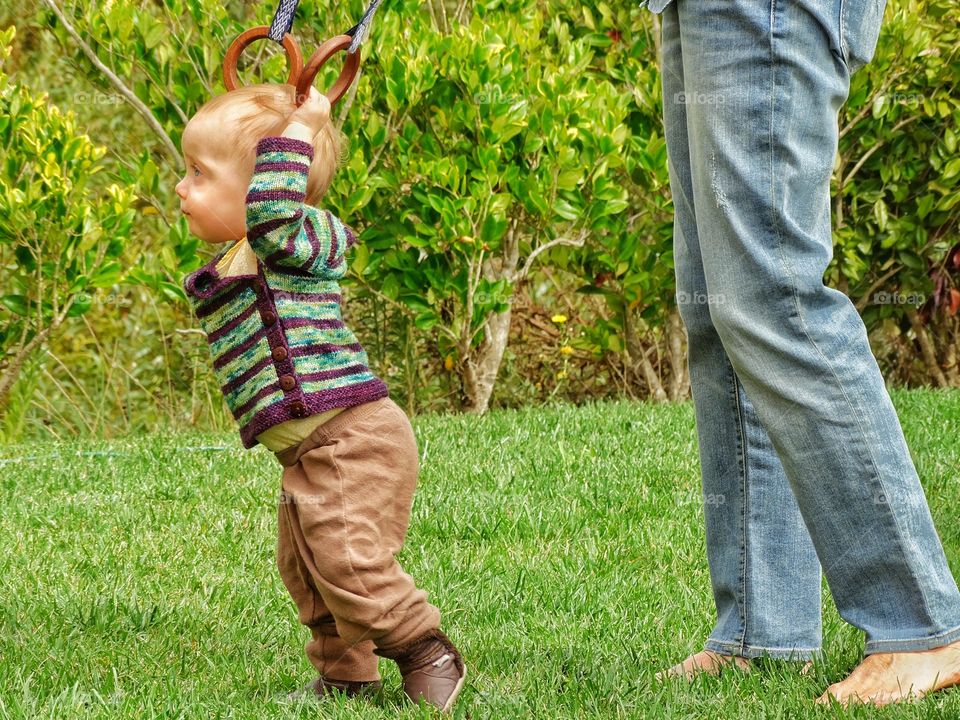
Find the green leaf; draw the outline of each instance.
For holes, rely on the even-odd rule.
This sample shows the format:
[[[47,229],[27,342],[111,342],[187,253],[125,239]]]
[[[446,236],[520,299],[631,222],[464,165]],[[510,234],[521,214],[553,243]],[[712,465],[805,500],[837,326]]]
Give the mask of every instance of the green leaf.
[[[949,180],[960,174],[960,158],[954,158],[945,165],[942,177],[943,180]]]
[[[417,328],[421,330],[428,330],[433,327],[439,322],[439,318],[436,313],[432,311],[428,311],[417,315],[415,318],[414,323]]]
[[[28,315],[30,304],[28,299],[25,295],[8,294],[0,297],[0,302],[9,311],[17,315],[24,316]]]
[[[887,207],[882,199],[878,199],[874,204],[874,215],[877,221],[878,227],[881,231],[886,230],[888,219]]]
[[[110,261],[103,264],[99,270],[90,280],[90,286],[96,288],[109,287],[119,282],[121,277],[122,267],[120,263],[116,261]]]
[[[562,198],[556,198],[553,209],[555,213],[566,220],[575,221],[580,217],[579,211],[568,202]]]
[[[910,252],[901,252],[899,255],[900,260],[903,265],[911,269],[919,271],[924,270],[924,261],[916,253]]]

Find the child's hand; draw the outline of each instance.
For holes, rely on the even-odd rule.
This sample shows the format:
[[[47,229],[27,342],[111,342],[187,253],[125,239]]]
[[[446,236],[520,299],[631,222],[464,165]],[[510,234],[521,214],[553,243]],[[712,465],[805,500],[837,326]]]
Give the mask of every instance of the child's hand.
[[[327,96],[317,91],[312,85],[309,89],[309,94],[302,104],[288,117],[288,123],[298,122],[305,126],[315,135],[329,122],[331,107]]]

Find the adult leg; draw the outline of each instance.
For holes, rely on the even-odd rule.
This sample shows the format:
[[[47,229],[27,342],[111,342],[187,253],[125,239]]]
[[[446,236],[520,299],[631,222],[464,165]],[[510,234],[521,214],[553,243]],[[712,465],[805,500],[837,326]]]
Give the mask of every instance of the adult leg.
[[[697,222],[700,209],[694,195],[688,135],[688,106],[704,99],[687,92],[684,80],[684,53],[676,2],[663,10],[662,74],[665,132],[674,209],[674,256],[678,307],[687,332],[689,369],[700,451],[708,562],[718,620],[704,648],[712,652],[751,658],[766,654],[776,658],[809,659],[821,648],[821,575],[816,553],[777,454],[752,405],[751,400],[733,368],[712,320]]]
[[[712,319],[728,356],[780,458],[842,617],[866,632],[866,653],[922,651],[960,640],[960,593],[949,569],[901,429],[857,310],[845,295],[823,284],[823,274],[832,256],[829,182],[837,145],[837,113],[849,91],[849,71],[840,54],[840,1],[677,0],[686,92],[705,101],[686,104],[696,221]]]

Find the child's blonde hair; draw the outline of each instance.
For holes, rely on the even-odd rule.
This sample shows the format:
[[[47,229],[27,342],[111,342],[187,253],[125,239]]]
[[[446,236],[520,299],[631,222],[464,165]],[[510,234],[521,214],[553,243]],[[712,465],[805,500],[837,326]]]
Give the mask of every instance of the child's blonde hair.
[[[297,108],[294,101],[295,87],[289,84],[262,83],[244,86],[216,96],[200,107],[193,118],[222,128],[221,132],[210,133],[208,151],[222,158],[239,162],[252,173],[256,155],[256,145],[261,138],[281,134],[286,127],[290,114]],[[308,176],[305,203],[316,206],[327,191],[339,164],[343,161],[346,148],[346,136],[336,128],[331,120],[312,139],[314,154]]]

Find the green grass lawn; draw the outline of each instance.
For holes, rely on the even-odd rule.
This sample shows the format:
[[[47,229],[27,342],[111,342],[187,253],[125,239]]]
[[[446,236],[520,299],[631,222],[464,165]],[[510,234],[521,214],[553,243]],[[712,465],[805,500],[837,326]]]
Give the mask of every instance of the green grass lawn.
[[[699,648],[715,622],[703,539],[698,457],[692,404],[660,406],[624,402],[492,412],[487,416],[423,416],[414,418],[423,469],[402,563],[443,612],[443,627],[464,652],[469,678],[454,715],[477,718],[635,718],[960,717],[960,689],[939,693],[916,705],[842,712],[814,706],[812,700],[859,661],[863,634],[841,621],[824,586],[825,661],[810,678],[797,674],[798,664],[769,661],[754,672],[659,686],[652,674]],[[106,442],[84,441],[3,447],[0,531],[0,718],[411,718],[435,716],[406,702],[394,664],[381,659],[385,690],[372,701],[332,699],[321,704],[282,705],[273,699],[314,677],[302,649],[307,638],[275,567],[276,511],[281,467],[266,449],[242,450],[238,436],[158,431],[155,436]],[[898,391],[893,396],[954,573],[960,576],[960,484],[960,392]]]

